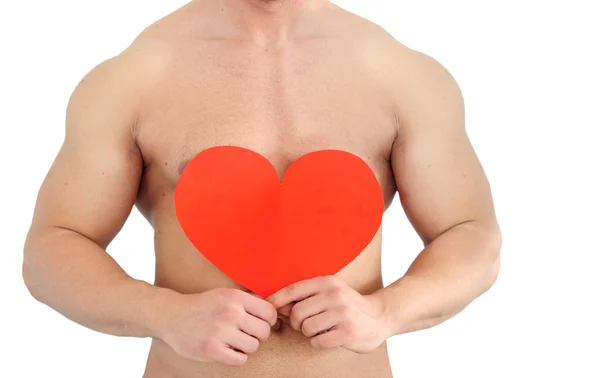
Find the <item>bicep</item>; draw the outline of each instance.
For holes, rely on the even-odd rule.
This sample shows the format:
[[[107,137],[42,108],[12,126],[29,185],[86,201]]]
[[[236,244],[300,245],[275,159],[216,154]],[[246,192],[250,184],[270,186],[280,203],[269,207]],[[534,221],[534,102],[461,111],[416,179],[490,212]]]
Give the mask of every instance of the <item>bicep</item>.
[[[79,233],[105,248],[122,227],[135,202],[142,168],[141,156],[134,141],[132,130],[135,117],[127,81],[120,78],[118,58],[112,58],[93,69],[78,85],[71,97],[67,107],[65,139],[39,191],[31,230],[47,227],[65,228]]]
[[[420,236],[427,244],[445,231],[456,225],[470,221],[487,220],[494,217],[490,188],[483,169],[465,130],[463,99],[459,88],[452,76],[438,63],[425,55],[417,53],[418,68],[416,73],[406,84],[406,93],[401,99],[399,117],[399,132],[393,148],[391,159],[400,199],[408,218]]]

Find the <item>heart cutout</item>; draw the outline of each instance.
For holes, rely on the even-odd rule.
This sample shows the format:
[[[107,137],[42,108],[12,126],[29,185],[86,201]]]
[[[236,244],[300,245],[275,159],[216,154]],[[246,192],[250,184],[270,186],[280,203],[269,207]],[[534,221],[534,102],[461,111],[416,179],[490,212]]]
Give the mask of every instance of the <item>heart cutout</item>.
[[[276,170],[266,158],[251,150],[234,146],[217,146],[202,151],[188,163],[179,180],[175,193],[176,216],[185,234],[197,249],[210,261],[233,280],[265,298],[289,284],[313,277],[335,274],[357,257],[372,240],[381,223],[384,210],[384,200],[380,185],[369,166],[358,156],[339,150],[320,150],[303,155],[290,165],[280,183]]]

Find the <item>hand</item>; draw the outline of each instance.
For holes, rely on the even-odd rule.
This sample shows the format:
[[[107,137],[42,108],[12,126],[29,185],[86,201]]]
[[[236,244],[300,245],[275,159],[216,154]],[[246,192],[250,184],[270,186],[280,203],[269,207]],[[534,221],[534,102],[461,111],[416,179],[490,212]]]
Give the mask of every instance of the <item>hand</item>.
[[[383,302],[377,295],[362,295],[334,276],[327,276],[302,281],[291,285],[266,298],[277,309],[285,315],[289,315],[291,327],[309,337],[311,345],[316,348],[326,348],[343,347],[358,353],[366,353],[374,350],[380,345],[391,335],[389,329],[383,320]]]
[[[196,294],[187,295],[179,294],[168,305],[168,310],[163,317],[163,322],[158,333],[161,339],[169,345],[180,355],[186,358],[202,362],[215,361],[234,366],[243,365],[247,360],[248,354],[256,352],[260,341],[266,340],[270,334],[271,327],[277,321],[277,313],[274,307],[263,299],[240,290],[219,288]]]

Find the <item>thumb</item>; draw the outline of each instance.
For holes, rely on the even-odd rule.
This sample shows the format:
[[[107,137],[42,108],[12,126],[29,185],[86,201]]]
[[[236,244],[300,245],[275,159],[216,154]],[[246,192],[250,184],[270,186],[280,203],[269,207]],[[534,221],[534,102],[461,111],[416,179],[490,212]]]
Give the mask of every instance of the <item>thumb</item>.
[[[248,294],[249,294],[256,297],[264,300],[265,298],[254,292],[248,289],[242,290],[245,292]]]
[[[295,303],[290,303],[278,309],[278,313],[281,315],[288,317],[290,316],[292,308],[294,304]]]

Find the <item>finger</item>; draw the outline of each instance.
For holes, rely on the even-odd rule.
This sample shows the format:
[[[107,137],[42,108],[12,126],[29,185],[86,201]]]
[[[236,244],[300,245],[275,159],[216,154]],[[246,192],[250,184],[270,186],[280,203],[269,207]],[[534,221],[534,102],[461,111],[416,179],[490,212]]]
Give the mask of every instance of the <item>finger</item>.
[[[267,340],[269,336],[271,328],[271,325],[265,321],[256,317],[252,315],[248,314],[247,316],[244,316],[240,324],[239,323],[240,330],[253,337],[261,341]]]
[[[277,312],[274,306],[270,303],[265,300],[254,295],[243,292],[239,292],[242,294],[241,298],[241,302],[246,312],[254,316],[267,322],[270,326],[274,325],[277,319]]]
[[[286,305],[282,307],[277,310],[279,315],[282,315],[286,317],[289,317],[292,309],[295,304],[295,302]]]
[[[268,302],[272,303],[274,307],[278,309],[295,301],[301,301],[320,292],[320,291],[329,287],[333,284],[334,280],[330,275],[326,277],[319,277],[297,282],[287,286],[266,298]]]
[[[329,310],[314,316],[308,318],[303,321],[300,331],[307,337],[312,337],[320,333],[325,332],[342,323],[343,318],[338,312]]]
[[[232,366],[240,366],[247,362],[248,356],[243,353],[230,348],[230,347],[224,343],[214,355],[212,359],[217,362]]]
[[[311,345],[315,348],[322,349],[328,349],[342,346],[346,343],[346,338],[344,332],[339,329],[333,329],[335,330],[328,331],[319,335],[312,337],[310,341]]]
[[[240,330],[236,329],[232,329],[228,334],[223,337],[223,342],[229,345],[233,348],[246,354],[253,353],[257,351],[259,346],[259,342],[256,338],[251,336]]]
[[[326,311],[328,307],[328,299],[324,295],[320,294],[308,298],[293,305],[290,316],[290,324],[292,328],[296,330],[301,330],[302,324],[306,319],[319,314]]]

